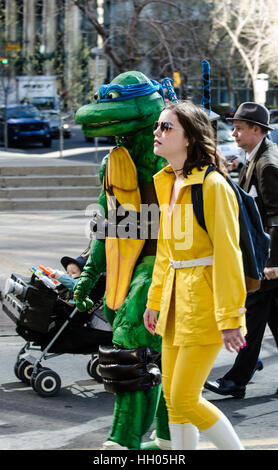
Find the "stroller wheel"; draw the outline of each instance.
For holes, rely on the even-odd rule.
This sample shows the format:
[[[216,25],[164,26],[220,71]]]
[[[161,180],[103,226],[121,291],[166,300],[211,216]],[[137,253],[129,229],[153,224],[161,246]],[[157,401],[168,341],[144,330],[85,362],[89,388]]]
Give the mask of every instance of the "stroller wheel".
[[[24,359],[22,359],[16,364],[14,369],[16,375],[20,380],[30,386],[30,382],[34,366],[33,364],[28,361]]]
[[[90,360],[87,365],[87,371],[90,376],[100,383],[104,382],[103,381],[99,370],[99,361],[98,356],[96,356]]]
[[[35,380],[39,372],[41,372],[43,370],[50,370],[49,368],[41,366],[41,364],[38,364],[37,367],[37,371],[35,374],[33,370],[33,372],[30,379],[30,384],[35,391]]]
[[[44,397],[49,397],[57,395],[61,387],[61,379],[57,373],[49,369],[39,371],[34,380],[34,390],[40,395]]]
[[[20,380],[21,380],[18,373],[18,370],[20,363],[22,360],[20,362],[20,360],[16,362],[14,366],[14,372],[16,377]]]

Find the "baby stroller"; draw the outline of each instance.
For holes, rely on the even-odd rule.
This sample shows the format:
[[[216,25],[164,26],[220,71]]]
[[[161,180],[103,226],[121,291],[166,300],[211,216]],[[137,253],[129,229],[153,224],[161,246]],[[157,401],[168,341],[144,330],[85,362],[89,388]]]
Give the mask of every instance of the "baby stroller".
[[[101,276],[93,289],[90,297],[94,302],[94,308],[89,312],[80,312],[73,306],[71,307],[58,298],[59,288],[54,289],[47,286],[33,274],[30,278],[25,278],[13,273],[6,283],[2,306],[4,311],[16,324],[16,332],[27,341],[23,348],[19,351],[14,368],[16,377],[33,388],[38,394],[44,397],[56,396],[61,387],[61,380],[59,374],[47,367],[43,367],[40,362],[65,353],[91,355],[87,368],[89,375],[99,382],[103,382],[98,370],[98,349],[100,345],[112,345],[112,329],[104,317],[102,300],[105,288],[105,275]],[[41,352],[38,359],[30,354],[32,350]],[[102,328],[98,329],[101,322]],[[97,328],[93,325],[97,324]]]

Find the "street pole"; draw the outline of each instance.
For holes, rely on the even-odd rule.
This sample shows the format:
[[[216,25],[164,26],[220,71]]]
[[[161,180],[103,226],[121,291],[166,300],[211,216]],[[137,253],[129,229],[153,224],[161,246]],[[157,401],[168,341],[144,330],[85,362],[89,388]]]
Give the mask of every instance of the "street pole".
[[[100,85],[99,72],[99,66],[100,56],[101,58],[104,54],[104,52],[102,48],[98,47],[95,47],[91,49],[90,53],[93,58],[94,58],[95,62],[95,80],[94,87],[97,91]],[[95,156],[98,162],[98,152],[99,140],[97,136],[95,139]]]
[[[8,98],[8,87],[5,87],[4,90],[4,149],[7,150],[8,148],[8,118],[7,114]]]
[[[61,97],[59,92],[59,98],[58,102],[59,110],[59,144],[60,156],[62,159],[63,155],[64,141],[63,129],[63,125],[61,111]]]
[[[4,145],[4,149],[7,150],[8,148],[8,126],[7,119],[8,121],[7,110],[8,102],[9,82],[9,73],[7,65],[5,65],[1,64],[1,74],[2,88],[4,96]]]
[[[97,53],[95,61],[96,67],[96,76],[97,90],[99,87],[99,82],[98,84],[99,78],[99,56]],[[95,147],[96,151],[95,152],[96,159],[98,162],[98,154],[99,140],[97,136],[95,139]]]

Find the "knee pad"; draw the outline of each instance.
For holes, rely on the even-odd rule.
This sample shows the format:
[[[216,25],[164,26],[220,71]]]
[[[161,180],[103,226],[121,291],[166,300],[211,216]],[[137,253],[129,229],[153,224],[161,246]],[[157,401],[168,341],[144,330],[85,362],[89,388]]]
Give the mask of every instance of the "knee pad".
[[[102,377],[105,390],[112,393],[119,393],[139,391],[145,391],[161,383],[161,375],[159,367],[155,363],[150,361],[155,359],[150,348],[142,347],[134,349],[124,349],[113,346],[99,346],[99,370]],[[158,355],[154,350],[153,352],[157,357]]]

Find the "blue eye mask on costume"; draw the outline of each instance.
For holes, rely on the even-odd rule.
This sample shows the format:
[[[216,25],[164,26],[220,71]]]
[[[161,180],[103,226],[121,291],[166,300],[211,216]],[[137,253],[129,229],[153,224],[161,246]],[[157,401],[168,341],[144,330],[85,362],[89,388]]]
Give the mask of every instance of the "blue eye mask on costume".
[[[151,80],[151,82],[146,82],[134,84],[126,85],[119,85],[115,84],[103,85],[100,87],[99,92],[100,98],[96,100],[99,102],[120,101],[135,98],[153,93],[157,91],[160,93],[164,101],[164,95],[162,85],[154,80]],[[113,94],[115,92],[116,97],[110,96],[109,98],[109,94]]]

